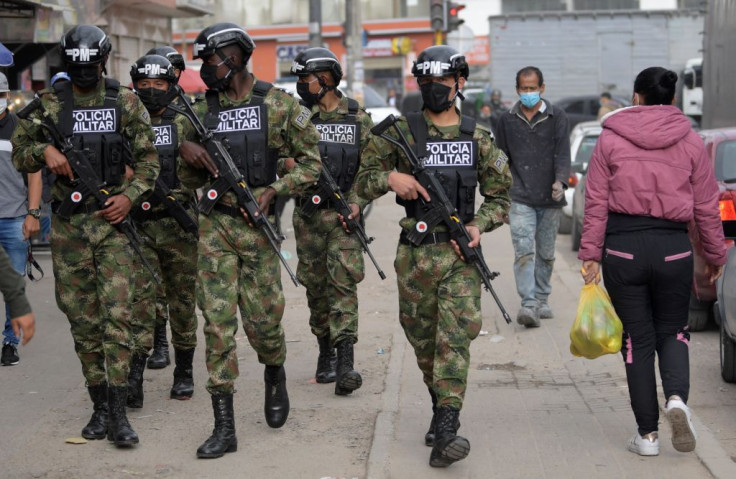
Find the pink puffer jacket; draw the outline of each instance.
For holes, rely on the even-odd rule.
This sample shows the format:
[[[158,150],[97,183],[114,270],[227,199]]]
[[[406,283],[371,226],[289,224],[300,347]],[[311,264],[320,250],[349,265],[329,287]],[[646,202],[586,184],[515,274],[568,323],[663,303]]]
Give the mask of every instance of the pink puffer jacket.
[[[701,138],[691,128],[690,121],[674,106],[633,106],[613,112],[603,118],[603,131],[599,138],[587,170],[584,220],[579,259],[601,261],[607,220],[609,212],[666,219],[678,222],[687,222],[694,218],[701,239],[706,261],[715,265],[723,265],[726,261],[726,250],[718,206],[719,191],[712,165]]]

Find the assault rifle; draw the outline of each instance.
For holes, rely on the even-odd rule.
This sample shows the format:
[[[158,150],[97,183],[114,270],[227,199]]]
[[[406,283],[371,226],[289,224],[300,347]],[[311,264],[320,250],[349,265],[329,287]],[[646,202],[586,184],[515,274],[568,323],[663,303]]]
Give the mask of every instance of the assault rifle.
[[[48,131],[57,147],[66,158],[76,177],[72,182],[75,190],[71,195],[81,201],[90,194],[94,197],[100,209],[106,208],[105,204],[111,196],[104,181],[100,179],[89,160],[83,151],[75,149],[69,137],[65,137],[43,106],[40,98],[36,96],[32,102],[21,110],[17,115],[21,119],[27,120],[32,112],[38,109],[45,121],[35,118],[31,120],[34,124],[39,125]],[[153,267],[145,257],[141,249],[141,240],[128,214],[121,222],[113,225],[118,230],[126,236],[131,246],[143,264],[148,270],[158,285],[162,284],[161,279]]]
[[[272,247],[276,252],[295,285],[299,286],[298,280],[286,261],[280,250],[280,245],[284,237],[278,234],[266,215],[259,211],[259,204],[248,185],[245,178],[236,167],[226,146],[219,140],[215,138],[212,132],[202,122],[198,117],[184,94],[183,90],[177,85],[178,94],[181,99],[180,106],[170,104],[167,108],[183,115],[190,121],[196,132],[199,139],[219,169],[219,177],[214,183],[204,194],[199,206],[199,211],[206,215],[210,213],[216,202],[222,195],[231,190],[236,194],[238,206],[246,211],[253,224],[265,234]]]
[[[430,195],[431,201],[427,202],[420,194],[418,200],[419,217],[427,226],[420,231],[416,228],[407,234],[407,238],[412,244],[419,245],[431,229],[438,224],[443,224],[448,228],[450,236],[457,243],[466,262],[474,264],[479,272],[486,290],[490,292],[507,323],[511,323],[511,319],[494,290],[491,281],[497,277],[500,273],[490,271],[483,257],[480,245],[472,248],[469,245],[471,238],[453,203],[449,199],[444,189],[433,172],[425,167],[423,159],[420,159],[410,146],[405,136],[396,123],[398,119],[394,115],[390,115],[371,130],[372,134],[378,136],[401,149],[409,162],[412,174]],[[391,126],[398,135],[398,140],[385,133]]]
[[[355,233],[361,244],[363,249],[368,255],[376,268],[381,279],[387,278],[381,269],[368,246],[375,239],[372,237],[368,237],[364,229],[359,220],[348,218],[352,214],[352,210],[343,195],[340,188],[329,171],[329,169],[323,162],[323,167],[318,185],[319,191],[313,195],[312,200],[304,206],[302,208],[303,213],[310,217],[313,214],[319,203],[327,198],[331,198],[333,202],[333,207],[343,218],[349,230]]]

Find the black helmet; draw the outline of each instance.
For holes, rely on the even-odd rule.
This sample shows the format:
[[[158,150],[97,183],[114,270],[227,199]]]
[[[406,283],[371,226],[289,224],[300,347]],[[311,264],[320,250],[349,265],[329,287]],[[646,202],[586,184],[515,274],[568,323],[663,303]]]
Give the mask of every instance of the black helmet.
[[[206,59],[215,53],[215,51],[229,45],[238,45],[243,51],[245,56],[244,60],[248,59],[255,48],[255,44],[251,38],[244,29],[233,23],[224,22],[215,24],[206,28],[200,32],[195,41],[193,47],[193,59]]]
[[[414,63],[412,70],[412,74],[417,78],[426,77],[442,77],[448,75],[454,75],[456,78],[460,76],[467,79],[469,75],[469,68],[464,55],[461,54],[453,48],[445,45],[437,45],[429,47],[421,52]]]
[[[158,46],[160,47],[155,47],[148,51],[145,55],[158,55],[162,56],[166,58],[170,61],[174,68],[175,68],[183,72],[186,68],[186,66],[184,58],[177,50],[170,46]]]
[[[169,60],[160,55],[145,55],[137,60],[131,67],[130,75],[133,82],[142,79],[163,79],[175,84],[177,78],[173,66]]]
[[[111,44],[109,39],[105,33],[98,27],[93,25],[78,25],[69,30],[61,39],[60,44],[60,51],[63,61],[67,64],[81,65],[96,64],[104,61],[111,50]]]
[[[315,47],[307,49],[297,54],[293,62],[290,70],[293,75],[301,76],[323,71],[327,71],[331,72],[337,85],[343,76],[343,70],[335,54],[326,48]]]

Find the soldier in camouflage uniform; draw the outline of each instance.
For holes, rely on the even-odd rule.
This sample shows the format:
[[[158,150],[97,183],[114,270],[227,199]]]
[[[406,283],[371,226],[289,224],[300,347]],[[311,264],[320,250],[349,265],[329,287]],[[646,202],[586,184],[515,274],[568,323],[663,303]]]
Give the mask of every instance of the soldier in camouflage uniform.
[[[152,188],[159,169],[149,114],[135,94],[115,81],[101,76],[111,48],[108,37],[97,26],[81,25],[73,28],[62,37],[60,52],[72,82],[58,82],[53,89],[41,91],[41,102],[48,114],[48,120],[55,122],[64,136],[70,137],[76,149],[84,149],[92,166],[104,180],[111,195],[105,208],[100,210],[95,198],[80,191],[67,158],[48,139],[47,133],[35,120],[47,121],[38,110],[31,114],[34,122],[21,120],[13,138],[13,162],[20,171],[35,172],[46,166],[57,176],[53,188],[51,248],[58,306],[68,317],[75,346],[95,411],[81,435],[89,439],[103,439],[105,435],[119,447],[138,444],[138,437],[126,418],[127,381],[132,347],[131,317],[132,285],[139,258],[134,254],[127,237],[113,226],[126,218],[132,204],[144,193]],[[131,144],[134,173],[130,181],[124,177],[123,144],[126,140]]]
[[[169,310],[175,355],[174,383],[169,396],[174,399],[190,399],[193,393],[192,363],[196,342],[197,319],[195,312],[195,296],[197,241],[196,198],[193,191],[181,185],[176,173],[179,139],[183,137],[175,120],[176,114],[165,107],[178,97],[176,84],[177,78],[172,64],[164,57],[157,55],[142,56],[132,67],[130,74],[139,97],[151,115],[161,170],[155,190],[135,203],[130,214],[139,226],[139,231],[145,240],[146,249],[151,257],[150,261],[162,276],[163,284],[157,289],[146,269],[141,268],[135,314],[141,326],[137,336],[137,349],[130,367],[128,407],[143,407],[143,375],[147,355],[153,345],[153,333],[154,325],[165,333],[166,310],[158,305],[162,302]],[[163,291],[163,302],[159,300],[161,288]]]
[[[397,201],[405,207],[408,216],[401,220],[402,231],[394,265],[398,278],[400,322],[417,357],[417,361],[433,402],[433,418],[424,442],[433,447],[430,457],[430,466],[445,467],[467,456],[470,446],[468,440],[457,435],[459,416],[466,388],[470,343],[480,332],[482,321],[480,306],[481,277],[476,269],[459,258],[459,250],[451,241],[444,225],[435,226],[417,247],[405,237],[409,230],[426,228],[417,200],[419,195],[430,201],[427,192],[410,173],[410,166],[400,149],[374,135],[364,152],[363,161],[354,188],[359,196],[372,200],[391,190],[398,195]],[[463,56],[448,46],[432,46],[420,53],[413,67],[422,95],[424,110],[401,118],[398,125],[420,158],[425,157],[425,165],[433,170],[445,188],[449,199],[453,201],[472,238],[471,247],[479,245],[481,233],[500,227],[510,204],[508,193],[511,183],[506,157],[494,144],[489,131],[470,118],[462,116],[454,103],[468,76],[468,66]],[[475,187],[485,199],[480,209],[475,213]]]
[[[281,321],[284,305],[279,259],[263,231],[249,225],[250,219],[238,205],[233,190],[220,195],[211,187],[218,170],[205,149],[197,143],[191,127],[184,131],[185,142],[179,147],[183,161],[179,169],[179,178],[189,188],[205,187],[205,197],[216,202],[209,215],[199,214],[200,228],[197,301],[205,320],[206,357],[209,374],[207,389],[211,393],[215,419],[214,432],[197,451],[198,458],[218,457],[237,449],[233,412],[234,382],[238,375],[235,335],[238,326],[236,310],[239,306],[245,332],[261,363],[265,365],[265,416],[269,427],[280,428],[288,418],[289,406],[284,366],[286,347]],[[286,93],[265,82],[258,81],[245,67],[256,45],[241,27],[231,23],[218,23],[203,30],[195,40],[194,56],[203,60],[200,76],[209,88],[205,101],[194,105],[195,110],[215,136],[227,144],[234,163],[243,174],[259,203],[262,214],[269,214],[269,208],[276,195],[300,194],[318,179],[321,170],[317,131],[309,121],[311,112]],[[289,173],[276,180],[279,158],[295,158],[296,164]]]
[[[357,238],[343,230],[339,216],[330,198],[322,198],[316,187],[297,199],[293,219],[299,261],[297,272],[298,279],[306,287],[312,333],[317,337],[319,348],[316,376],[317,383],[337,382],[334,394],[347,395],[362,385],[362,377],[353,368],[353,345],[358,339],[358,308],[357,285],[364,277],[363,250]],[[290,72],[298,77],[297,90],[304,105],[311,108],[312,120],[321,135],[319,146],[324,168],[329,168],[336,182],[347,197],[360,163],[360,152],[367,144],[373,123],[369,115],[352,99],[342,95],[336,88],[344,74],[335,54],[324,48],[311,48],[297,54]],[[358,218],[360,207],[354,204],[354,216]]]

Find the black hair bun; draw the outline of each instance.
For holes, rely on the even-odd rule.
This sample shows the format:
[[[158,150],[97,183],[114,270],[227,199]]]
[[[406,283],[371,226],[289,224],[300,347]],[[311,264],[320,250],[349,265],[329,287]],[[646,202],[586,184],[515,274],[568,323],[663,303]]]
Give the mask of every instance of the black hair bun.
[[[678,79],[678,75],[674,71],[668,70],[661,75],[659,82],[660,86],[666,89],[671,89],[675,88]]]

